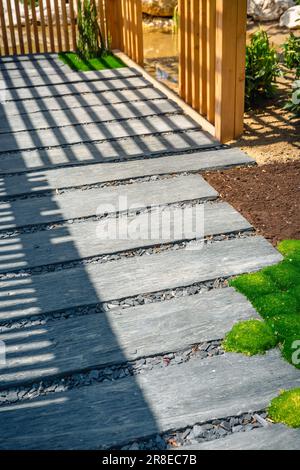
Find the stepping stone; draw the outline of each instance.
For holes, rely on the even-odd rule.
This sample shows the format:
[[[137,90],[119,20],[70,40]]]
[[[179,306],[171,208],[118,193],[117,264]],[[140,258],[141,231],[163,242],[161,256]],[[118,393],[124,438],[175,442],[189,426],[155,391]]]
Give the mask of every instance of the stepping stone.
[[[55,168],[60,166],[73,165],[101,162],[109,162],[113,160],[126,160],[138,158],[152,158],[164,155],[173,155],[175,153],[207,149],[218,146],[217,142],[209,135],[199,130],[188,132],[179,132],[176,130],[170,133],[144,136],[135,136],[120,140],[112,140],[95,143],[90,142],[84,145],[65,147],[56,147],[48,149],[33,150],[29,152],[25,151],[19,151],[15,153],[0,155],[0,173],[13,173],[37,169]],[[137,163],[142,167],[141,162]]]
[[[6,230],[26,226],[94,216],[103,216],[107,214],[113,214],[166,205],[184,201],[204,201],[216,199],[218,194],[200,175],[191,175],[142,183],[135,183],[124,186],[116,186],[64,193],[60,195],[21,200],[1,204],[2,217],[0,224],[0,230]]]
[[[265,408],[273,397],[282,389],[297,387],[300,383],[299,371],[281,359],[279,351],[272,351],[263,356],[246,357],[241,355],[229,354],[199,361],[194,360],[132,377],[117,380],[112,383],[102,383],[77,390],[51,394],[46,396],[0,408],[1,430],[0,449],[88,449],[111,448],[123,445],[136,439],[148,438],[155,434],[183,428],[212,419],[216,419]],[[42,367],[37,358],[36,368]]]
[[[26,87],[14,89],[6,89],[5,94],[5,101],[27,100],[36,99],[41,99],[49,97],[72,95],[78,94],[100,92],[118,90],[134,89],[140,87],[149,86],[149,82],[133,73],[130,74],[132,75],[127,78],[112,78],[109,80],[104,79],[102,80],[92,80],[90,81],[82,80],[72,83],[62,83],[54,85],[48,85],[36,87]],[[24,109],[26,109],[26,101],[24,104]]]
[[[7,177],[0,177],[0,198],[29,194],[34,194],[45,191],[54,191],[58,189],[74,188],[93,184],[127,180],[135,178],[188,172],[199,172],[205,170],[222,169],[244,164],[251,164],[254,162],[247,155],[237,149],[224,149],[181,155],[177,155],[147,159],[141,164],[141,160],[103,164],[84,165],[65,168],[54,169],[36,172],[25,173]]]
[[[97,141],[110,140],[130,137],[138,135],[148,135],[165,132],[171,132],[178,129],[182,131],[199,128],[196,123],[184,115],[170,116],[158,116],[146,117],[143,119],[134,119],[127,121],[117,121],[99,124],[93,123],[86,125],[67,126],[59,128],[55,127],[50,129],[1,134],[1,153],[26,150],[33,150],[37,148],[60,147],[60,146]]]
[[[282,425],[270,425],[270,427],[253,430],[249,432],[243,432],[234,434],[224,438],[204,443],[186,446],[177,450],[188,451],[196,450],[198,451],[209,450],[300,450],[300,429],[292,429]]]
[[[60,321],[50,322],[45,326],[30,326],[11,331],[0,335],[0,340],[5,341],[7,349],[6,366],[0,376],[0,387],[15,386],[25,382],[56,376],[58,369],[60,374],[71,374],[82,370],[108,366],[151,356],[187,349],[198,343],[220,339],[229,331],[236,322],[258,317],[256,312],[245,298],[230,288],[214,290],[208,293],[124,309],[114,309],[102,314],[93,314]],[[38,349],[42,362],[41,367],[36,367],[38,356],[34,355],[31,358],[27,351]],[[53,358],[55,358],[55,367],[53,367]]]
[[[158,116],[170,113],[182,113],[181,109],[174,103],[169,100],[164,100],[160,99],[156,101],[116,104],[113,106],[96,105],[91,108],[84,107],[78,111],[72,109],[48,112],[37,112],[26,115],[12,116],[2,120],[2,124],[0,128],[1,133],[38,130],[43,129],[48,129],[57,127],[89,123],[98,123],[110,121],[118,121],[128,119],[152,116]]]
[[[110,218],[99,221],[90,221],[77,224],[71,224],[67,227],[61,227],[51,230],[30,233],[12,238],[0,240],[0,272],[4,272],[66,262],[96,256],[116,253],[124,251],[199,238],[206,236],[240,232],[251,229],[251,225],[236,211],[229,205],[225,203],[199,204],[192,208],[174,209],[166,207],[159,212],[155,209],[150,213],[146,213],[135,216],[121,216],[118,220]],[[132,235],[135,227],[137,236]]]
[[[17,116],[25,120],[29,120],[32,113],[38,113],[54,111],[77,109],[91,108],[92,106],[112,105],[120,103],[132,103],[136,101],[146,101],[156,99],[166,99],[165,95],[151,86],[143,85],[145,86],[135,89],[130,89],[114,91],[109,91],[89,93],[83,95],[70,95],[59,97],[31,100],[26,101],[26,107],[23,101],[14,101],[6,102],[4,107],[0,108],[1,130],[8,121],[10,116]]]
[[[2,308],[0,312],[0,322],[5,322],[51,312],[58,312],[75,307],[82,307],[110,301],[182,287],[205,281],[256,271],[265,266],[277,263],[282,260],[282,256],[263,237],[252,237],[221,242],[205,246],[200,249],[171,251],[150,256],[136,257],[129,259],[123,259],[102,264],[92,264],[82,267],[36,275],[19,279],[1,280],[0,285],[0,292],[2,299]]]
[[[0,89],[14,89],[36,87],[61,84],[63,83],[68,84],[79,82],[85,82],[102,80],[121,79],[125,79],[132,77],[141,76],[141,74],[134,69],[126,67],[115,69],[108,69],[100,71],[74,72],[70,72],[66,75],[62,73],[59,73],[47,75],[40,75],[38,76],[27,73],[26,76],[18,77],[14,77],[10,74],[3,76],[0,82]]]

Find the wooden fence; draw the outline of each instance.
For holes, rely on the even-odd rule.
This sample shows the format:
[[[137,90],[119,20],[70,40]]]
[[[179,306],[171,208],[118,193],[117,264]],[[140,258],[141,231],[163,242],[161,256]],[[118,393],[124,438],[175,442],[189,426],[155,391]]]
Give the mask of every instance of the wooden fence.
[[[0,0],[0,55],[11,55],[72,51],[76,50],[77,34],[77,0]],[[97,6],[99,23],[107,44],[113,48],[119,48],[140,65],[143,61],[143,48],[141,0],[94,0]]]
[[[204,117],[214,126],[216,137],[225,142],[238,137],[243,133],[245,65],[247,0],[179,0],[179,43],[180,47],[179,56],[179,92],[181,97]]]

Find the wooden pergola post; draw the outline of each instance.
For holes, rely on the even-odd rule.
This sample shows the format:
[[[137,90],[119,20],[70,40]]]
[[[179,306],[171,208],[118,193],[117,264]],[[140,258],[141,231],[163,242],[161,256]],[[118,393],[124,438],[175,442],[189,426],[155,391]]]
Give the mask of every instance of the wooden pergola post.
[[[245,94],[245,64],[246,30],[247,0],[216,0],[216,86],[215,95],[216,99],[215,112],[215,128],[216,136],[222,143],[239,137],[243,131],[244,100]]]

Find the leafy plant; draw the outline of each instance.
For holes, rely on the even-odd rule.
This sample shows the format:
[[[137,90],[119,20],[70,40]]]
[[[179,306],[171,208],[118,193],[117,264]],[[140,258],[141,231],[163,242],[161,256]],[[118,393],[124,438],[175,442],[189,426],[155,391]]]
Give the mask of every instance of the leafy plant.
[[[101,55],[105,49],[105,42],[97,20],[97,8],[94,0],[78,0],[78,16],[77,20],[78,28],[78,38],[77,45],[78,53],[82,58],[87,60]]]
[[[290,33],[290,35],[286,42],[283,44],[284,58],[284,62],[286,66],[289,70],[295,70],[296,74],[296,78],[300,78],[300,37],[296,37],[293,33]]]
[[[290,101],[283,108],[291,112],[296,116],[300,116],[300,80],[295,80],[295,81],[292,86],[292,95]]]
[[[270,44],[268,36],[265,31],[259,30],[251,36],[251,41],[246,50],[246,106],[249,107],[257,101],[259,97],[270,97],[273,95],[276,88],[275,83],[276,79],[281,73],[279,66],[279,58],[277,52]]]

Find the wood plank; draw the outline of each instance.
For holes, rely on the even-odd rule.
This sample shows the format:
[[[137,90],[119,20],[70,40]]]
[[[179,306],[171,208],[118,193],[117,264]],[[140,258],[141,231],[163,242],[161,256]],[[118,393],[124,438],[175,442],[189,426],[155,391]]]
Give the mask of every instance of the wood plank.
[[[0,448],[5,449],[91,449],[113,447],[161,432],[182,428],[214,418],[220,418],[266,407],[271,399],[279,390],[299,386],[300,380],[298,371],[292,366],[282,361],[278,351],[273,351],[264,356],[248,357],[230,354],[201,361],[191,361],[181,365],[169,367],[109,383],[104,383],[76,390],[46,396],[22,403],[0,408],[1,420],[1,433]]]
[[[14,55],[17,54],[16,42],[14,25],[13,22],[12,9],[11,4],[11,0],[6,0],[6,4],[8,17],[8,25],[7,25],[9,29],[11,41],[11,48]]]
[[[171,155],[181,151],[185,152],[194,149],[199,150],[217,146],[217,143],[209,135],[201,131],[194,132],[180,133],[174,133],[151,136],[137,136],[120,141],[105,141],[82,146],[36,150],[28,152],[18,152],[14,154],[2,154],[0,158],[0,173],[13,173],[23,171],[33,170],[41,168],[45,169],[60,166],[66,166],[100,162],[108,162],[112,160],[126,160],[140,158],[153,157],[163,155]]]
[[[53,22],[53,18],[51,5],[50,0],[46,0],[47,16],[48,29],[50,44],[50,50],[52,53],[55,49],[54,33]]]
[[[2,34],[2,38],[3,44],[4,54],[9,54],[9,50],[8,43],[7,33],[5,21],[4,9],[3,4],[3,0],[0,0],[0,21]]]
[[[158,206],[176,202],[194,200],[211,200],[216,198],[218,194],[199,174],[189,176],[180,176],[176,178],[134,184],[123,186],[91,189],[87,191],[71,192],[50,197],[46,196],[34,199],[18,200],[8,203],[1,204],[1,208],[4,213],[6,210],[15,215],[16,221],[9,221],[4,216],[0,222],[0,229],[5,230],[13,228],[76,218],[93,216],[97,214],[114,213],[134,207],[141,209],[152,206]],[[127,207],[120,208],[120,200],[127,197]]]
[[[70,84],[83,81],[87,82],[92,81],[118,79],[141,76],[138,72],[128,67],[125,67],[117,69],[109,69],[101,71],[73,72],[75,71],[65,73],[62,71],[61,73],[46,75],[47,74],[30,76],[29,72],[26,76],[16,77],[12,77],[10,73],[6,76],[3,76],[3,83],[0,84],[0,89],[14,89],[30,87],[37,87],[49,85],[64,84]]]
[[[15,101],[7,102],[2,108],[0,103],[0,121],[2,125],[5,125],[5,120],[8,120],[10,116],[24,116],[24,119],[29,119],[26,114],[36,113],[44,111],[55,111],[78,108],[82,109],[86,107],[92,107],[102,105],[115,105],[121,103],[131,103],[135,101],[148,101],[152,100],[165,99],[165,96],[160,92],[152,87],[145,87],[134,90],[129,89],[110,92],[90,93],[83,95],[69,95],[65,97],[47,98],[40,100],[28,100],[25,107],[23,101]]]
[[[18,100],[26,100],[56,97],[63,96],[90,93],[131,89],[148,86],[149,84],[146,80],[140,77],[131,76],[132,77],[120,79],[117,78],[109,80],[104,79],[95,81],[80,81],[67,84],[63,84],[35,87],[12,89],[7,89],[5,96],[6,102]]]
[[[256,429],[249,432],[236,433],[225,438],[199,444],[186,446],[180,449],[183,450],[195,450],[199,451],[208,450],[285,450],[300,450],[300,429],[292,429],[280,424],[276,424],[265,428]]]
[[[33,31],[34,35],[35,47],[35,51],[36,53],[40,53],[39,37],[38,32],[37,17],[36,13],[36,9],[35,0],[30,0],[31,11],[32,19]]]
[[[25,50],[24,45],[23,34],[21,18],[20,11],[20,5],[19,0],[14,0],[15,11],[17,23],[18,36],[20,51],[21,54],[24,54]]]
[[[209,0],[207,7],[207,33],[208,37],[207,48],[207,120],[213,124],[215,123],[215,76],[216,54],[216,0]]]
[[[195,283],[222,277],[227,277],[258,270],[265,266],[276,263],[282,260],[282,256],[265,240],[261,237],[249,237],[206,245],[201,249],[173,251],[149,256],[118,260],[103,264],[93,264],[67,270],[32,276],[27,278],[1,281],[0,286],[2,305],[0,313],[0,321],[4,322],[33,316],[82,306],[91,305],[123,298],[191,285]]]
[[[58,227],[53,231],[45,231],[30,233],[7,240],[0,240],[0,272],[5,272],[64,262],[152,246],[194,239],[207,236],[238,232],[250,229],[251,225],[237,212],[230,206],[224,203],[216,204],[200,204],[191,209],[174,209],[164,208],[160,217],[156,211],[132,217],[123,216],[118,219],[117,224],[115,218],[99,221],[91,221],[78,224],[72,224],[68,227]],[[135,226],[138,231],[138,237],[131,237],[127,234]],[[107,236],[107,234],[114,234],[117,230],[124,236],[119,237]],[[148,220],[152,213],[151,226]],[[61,243],[51,243],[57,239]]]
[[[97,123],[143,117],[158,116],[170,113],[182,113],[180,107],[169,100],[163,100],[159,99],[158,101],[145,101],[133,103],[117,104],[107,106],[99,105],[95,105],[92,109],[88,107],[80,108],[80,113],[76,110],[68,109],[53,111],[46,111],[16,116],[12,116],[0,121],[0,133],[37,130],[71,125],[76,124]]]
[[[29,54],[32,54],[33,51],[31,33],[31,23],[29,15],[29,2],[24,2],[24,12],[25,20],[26,36],[26,40]],[[8,58],[3,58],[1,61],[1,67],[2,65],[3,64],[10,63],[13,59],[11,56],[8,60]],[[14,67],[18,65],[22,59],[22,57],[27,57],[25,56],[17,56],[19,57],[14,60]]]
[[[109,140],[132,137],[133,136],[157,134],[157,133],[197,129],[198,125],[188,117],[184,115],[171,115],[169,116],[152,116],[141,119],[135,119],[124,121],[116,121],[105,123],[80,124],[75,126],[71,125],[59,128],[56,127],[49,129],[19,132],[13,133],[5,133],[1,135],[1,148],[0,153],[28,150],[32,150],[53,147],[59,147],[65,145],[69,145],[96,141]]]
[[[42,32],[43,50],[45,52],[49,51],[48,50],[47,43],[47,35],[46,24],[45,20],[44,9],[45,5],[44,5],[42,0],[40,0],[38,1],[40,17],[40,23]]]
[[[236,322],[256,318],[257,314],[246,298],[229,288],[212,291],[208,293],[152,304],[144,305],[127,309],[113,309],[104,314],[96,314],[48,323],[46,327],[27,327],[0,334],[0,340],[5,342],[7,350],[6,367],[0,377],[0,387],[5,388],[27,382],[55,376],[58,369],[60,374],[69,374],[94,367],[122,364],[125,355],[127,361],[183,350],[199,343],[223,338]],[[36,342],[45,345],[39,353],[50,357],[40,367],[36,367],[36,357],[32,359],[31,369],[28,351],[32,350]],[[55,369],[52,365],[55,356]],[[112,331],[115,335],[112,341]]]
[[[147,159],[142,162],[138,161],[119,162],[117,163],[85,165],[77,166],[66,169],[62,168],[14,175],[7,177],[0,177],[0,198],[29,194],[52,190],[76,187],[112,181],[120,181],[144,176],[163,175],[172,173],[191,172],[199,172],[205,170],[221,169],[254,163],[246,154],[237,149],[232,148],[219,150],[193,153],[194,154],[177,155]]]

